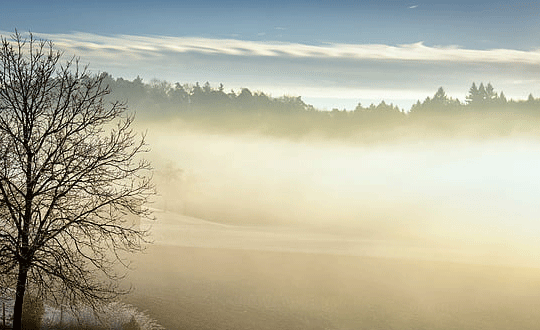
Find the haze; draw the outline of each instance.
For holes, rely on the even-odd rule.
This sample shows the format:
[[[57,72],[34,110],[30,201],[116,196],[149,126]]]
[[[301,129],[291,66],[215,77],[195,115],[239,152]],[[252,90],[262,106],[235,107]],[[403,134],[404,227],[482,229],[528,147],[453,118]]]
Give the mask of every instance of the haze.
[[[183,327],[257,329],[327,328],[383,326],[396,329],[425,327],[432,329],[460,328],[503,329],[509,324],[532,329],[536,321],[529,319],[537,305],[539,243],[538,204],[540,177],[535,169],[540,161],[538,139],[518,134],[487,139],[419,137],[391,142],[363,143],[356,140],[327,138],[314,134],[301,138],[275,137],[255,132],[219,133],[178,120],[138,123],[147,132],[159,195],[153,205],[158,222],[151,223],[154,242],[138,271],[130,275],[140,291],[129,301],[141,305],[153,298],[151,312],[168,327]],[[158,275],[160,281],[147,284],[146,279]],[[177,308],[187,311],[176,315]]]
[[[157,208],[219,223],[266,230],[278,230],[286,233],[286,229],[333,235],[319,239],[334,240],[337,247],[327,246],[329,253],[360,254],[372,241],[387,241],[413,247],[418,251],[387,251],[385,256],[396,254],[409,257],[450,258],[485,263],[535,265],[539,250],[536,242],[540,229],[537,220],[540,177],[534,169],[540,161],[540,148],[535,142],[522,138],[512,138],[478,141],[464,139],[419,141],[415,143],[364,145],[312,138],[299,141],[272,138],[249,133],[240,135],[210,134],[183,127],[181,122],[156,124],[148,126],[148,139],[153,146],[151,155],[156,168],[156,181],[161,195],[156,203]],[[189,242],[198,246],[213,246],[216,241],[201,239],[201,242]],[[350,241],[346,247],[341,246],[341,240]],[[257,248],[256,244],[247,243],[249,248]],[[180,241],[173,244],[188,244]]]
[[[124,101],[136,115],[135,130],[146,132],[158,195],[150,206],[157,220],[140,224],[151,229],[151,241],[145,254],[132,256],[132,268],[125,282],[135,290],[123,300],[145,311],[167,329],[537,329],[540,322],[540,206],[540,110],[540,4],[529,1],[330,1],[276,0],[272,2],[234,1],[61,1],[7,1],[0,12],[0,35],[7,37],[16,31],[53,41],[66,57],[76,56],[94,74],[105,74],[114,100]]]

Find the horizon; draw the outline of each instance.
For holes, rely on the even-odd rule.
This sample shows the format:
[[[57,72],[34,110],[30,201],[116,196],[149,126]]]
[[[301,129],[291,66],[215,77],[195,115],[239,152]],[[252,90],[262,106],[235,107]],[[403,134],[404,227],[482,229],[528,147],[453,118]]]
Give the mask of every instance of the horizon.
[[[540,43],[528,36],[540,33],[540,6],[526,1],[508,3],[480,1],[473,3],[462,1],[447,3],[443,1],[370,1],[359,3],[347,1],[331,4],[324,1],[280,1],[270,4],[237,0],[228,2],[204,1],[194,3],[166,1],[151,2],[99,1],[88,4],[81,1],[40,3],[36,1],[9,2],[0,15],[0,34],[7,38],[15,30],[34,33],[37,37],[51,40],[67,54],[80,57],[82,63],[90,63],[90,69],[132,80],[139,74],[146,82],[156,79],[173,82],[209,82],[213,85],[222,84],[236,90],[244,87],[276,95],[288,94],[303,97],[304,101],[321,109],[353,109],[359,102],[364,105],[384,101],[406,108],[432,94],[442,85],[450,97],[462,99],[472,82],[490,82],[499,91],[504,91],[508,98],[523,99],[529,94],[540,95]]]

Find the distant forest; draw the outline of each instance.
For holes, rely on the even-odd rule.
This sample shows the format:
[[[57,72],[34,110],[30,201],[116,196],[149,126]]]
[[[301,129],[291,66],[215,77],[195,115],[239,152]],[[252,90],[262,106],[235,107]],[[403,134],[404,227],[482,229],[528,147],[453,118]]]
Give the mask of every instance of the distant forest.
[[[144,119],[159,120],[177,118],[204,128],[223,131],[247,131],[252,130],[267,134],[278,135],[300,136],[313,133],[339,137],[362,136],[372,136],[374,132],[394,131],[401,135],[420,134],[426,131],[451,134],[466,133],[479,136],[490,135],[508,135],[514,133],[533,133],[540,136],[540,131],[537,127],[540,120],[540,99],[534,98],[531,93],[526,100],[507,99],[503,91],[496,92],[490,82],[486,85],[473,83],[463,101],[449,97],[441,86],[432,97],[426,97],[423,101],[419,100],[407,111],[384,101],[364,107],[359,103],[354,110],[340,110],[324,111],[305,103],[300,96],[285,96],[273,97],[261,91],[250,91],[247,87],[237,91],[226,91],[223,84],[213,88],[207,81],[201,86],[198,82],[194,84],[184,84],[155,80],[145,84],[139,76],[132,81],[121,78],[116,79],[104,72],[106,82],[112,90],[111,98],[115,100],[126,101],[129,108],[136,111],[138,116]]]

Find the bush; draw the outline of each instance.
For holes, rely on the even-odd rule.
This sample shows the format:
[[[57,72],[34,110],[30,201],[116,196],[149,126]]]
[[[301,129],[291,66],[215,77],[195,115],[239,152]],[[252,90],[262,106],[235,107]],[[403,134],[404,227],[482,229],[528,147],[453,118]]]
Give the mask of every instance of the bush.
[[[42,319],[44,315],[45,310],[43,300],[39,297],[34,296],[29,294],[25,294],[23,302],[22,319],[22,328],[26,330],[41,330],[41,325]]]

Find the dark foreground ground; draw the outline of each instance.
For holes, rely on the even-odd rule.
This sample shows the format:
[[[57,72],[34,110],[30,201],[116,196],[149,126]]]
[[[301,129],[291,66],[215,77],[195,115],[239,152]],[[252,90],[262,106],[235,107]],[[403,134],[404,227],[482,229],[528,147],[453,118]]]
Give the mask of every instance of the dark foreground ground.
[[[449,263],[302,253],[195,248],[153,245],[145,254],[140,256],[129,278],[136,290],[124,300],[146,311],[169,330],[222,329],[272,329],[434,329],[538,329],[540,322],[540,269],[516,268]]]

